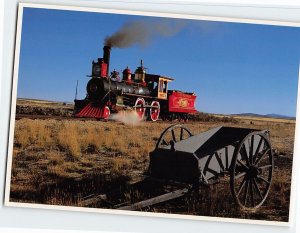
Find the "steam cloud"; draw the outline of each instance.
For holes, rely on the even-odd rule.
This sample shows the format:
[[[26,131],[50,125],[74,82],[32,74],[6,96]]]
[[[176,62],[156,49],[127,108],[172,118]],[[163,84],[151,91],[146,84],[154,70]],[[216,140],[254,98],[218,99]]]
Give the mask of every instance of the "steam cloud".
[[[111,115],[111,119],[117,121],[124,123],[124,124],[129,125],[135,126],[140,124],[141,122],[141,121],[138,115],[135,111],[121,111],[119,112]]]
[[[104,43],[108,46],[122,48],[129,47],[135,44],[142,46],[146,46],[150,41],[153,37],[158,36],[168,37],[174,35],[182,29],[184,25],[183,21],[169,20],[163,20],[159,21],[152,22],[148,21],[138,21],[128,22],[115,33],[113,35],[106,37]]]

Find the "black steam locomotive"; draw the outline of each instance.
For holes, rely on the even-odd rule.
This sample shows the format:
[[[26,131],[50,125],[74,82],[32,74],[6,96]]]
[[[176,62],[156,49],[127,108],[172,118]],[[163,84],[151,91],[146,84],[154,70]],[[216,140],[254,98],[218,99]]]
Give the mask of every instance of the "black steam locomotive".
[[[148,119],[154,121],[158,120],[159,118],[172,120],[174,119],[187,120],[188,114],[196,112],[195,105],[196,94],[192,93],[188,93],[172,90],[168,90],[168,83],[174,80],[168,77],[146,73],[142,60],[140,65],[133,74],[128,67],[122,71],[122,79],[119,74],[115,69],[109,76],[109,67],[111,46],[104,46],[103,51],[104,51],[103,58],[98,58],[98,61],[92,63],[92,74],[86,88],[87,94],[86,98],[82,100],[75,99],[74,115],[77,117],[89,117],[103,119],[109,118],[110,114],[118,111],[122,109],[130,109],[135,110],[139,119]]]

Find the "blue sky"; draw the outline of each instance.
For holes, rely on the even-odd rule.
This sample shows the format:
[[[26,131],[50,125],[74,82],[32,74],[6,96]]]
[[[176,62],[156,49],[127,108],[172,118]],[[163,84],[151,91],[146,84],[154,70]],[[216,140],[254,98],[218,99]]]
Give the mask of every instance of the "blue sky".
[[[196,107],[198,111],[228,114],[249,112],[263,114],[275,113],[292,116],[296,116],[296,105],[300,48],[300,28],[234,23],[214,22],[195,20],[168,20],[161,18],[98,13],[43,9],[25,8],[23,16],[18,87],[18,97],[65,101],[72,102],[75,95],[76,82],[78,79],[78,98],[84,98],[86,85],[89,79],[85,76],[91,74],[91,62],[102,56],[103,43],[105,38],[119,30],[125,23],[139,20],[145,21],[149,24],[156,24],[162,22],[180,24],[180,30],[172,36],[153,36],[147,45],[142,46],[135,44],[128,48],[113,48],[111,52],[111,60],[110,69],[123,70],[127,65],[133,70],[137,67],[142,58],[148,73],[164,75],[176,79],[170,84],[169,88],[197,93]]]

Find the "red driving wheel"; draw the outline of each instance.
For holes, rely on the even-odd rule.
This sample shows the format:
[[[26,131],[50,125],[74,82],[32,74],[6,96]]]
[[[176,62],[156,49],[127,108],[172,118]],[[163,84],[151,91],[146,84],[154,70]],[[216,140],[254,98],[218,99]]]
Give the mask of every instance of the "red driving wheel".
[[[138,98],[135,103],[135,104],[134,108],[137,114],[139,119],[142,120],[143,120],[145,113],[145,102],[143,98]]]
[[[158,101],[152,101],[150,111],[150,117],[152,121],[157,121],[159,117],[160,111],[160,105]]]

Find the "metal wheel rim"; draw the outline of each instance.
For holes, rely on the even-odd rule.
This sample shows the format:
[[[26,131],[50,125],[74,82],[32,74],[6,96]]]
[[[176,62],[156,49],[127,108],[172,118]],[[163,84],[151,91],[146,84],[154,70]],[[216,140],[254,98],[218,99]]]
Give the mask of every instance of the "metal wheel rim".
[[[167,134],[169,133],[173,134],[172,135],[173,140],[175,138],[174,142],[177,142],[185,139],[187,138],[182,138],[185,131],[188,136],[189,137],[193,136],[189,129],[184,126],[180,124],[175,124],[170,126],[165,129],[158,140],[156,145],[156,149],[159,148],[161,148],[170,145],[170,142],[164,141]],[[177,136],[176,138],[175,130],[176,128],[180,128],[180,132],[183,134],[178,137]],[[178,138],[181,139],[179,140],[175,140]],[[174,134],[175,136],[173,136]],[[163,145],[165,146],[162,146]]]
[[[159,117],[160,111],[160,105],[158,101],[153,101],[151,104],[150,113],[150,117],[152,121],[157,121]],[[153,106],[155,106],[156,104],[156,108],[153,108]]]
[[[145,107],[144,109],[145,102],[143,98],[138,98],[135,103],[135,104],[134,108],[140,120],[143,120],[145,113]]]
[[[231,166],[230,177],[231,192],[236,202],[242,209],[249,210],[254,210],[261,206],[265,202],[271,187],[274,165],[272,148],[269,140],[266,135],[260,132],[253,132],[246,136],[239,145],[234,155]],[[255,137],[260,137],[259,141],[255,149]],[[262,165],[262,161],[266,161],[266,165]],[[249,147],[248,152],[246,147],[248,142]],[[242,180],[238,185],[238,179]],[[243,157],[245,158],[245,162],[243,162]],[[266,172],[263,176],[262,172]],[[265,186],[261,184],[265,182]]]

